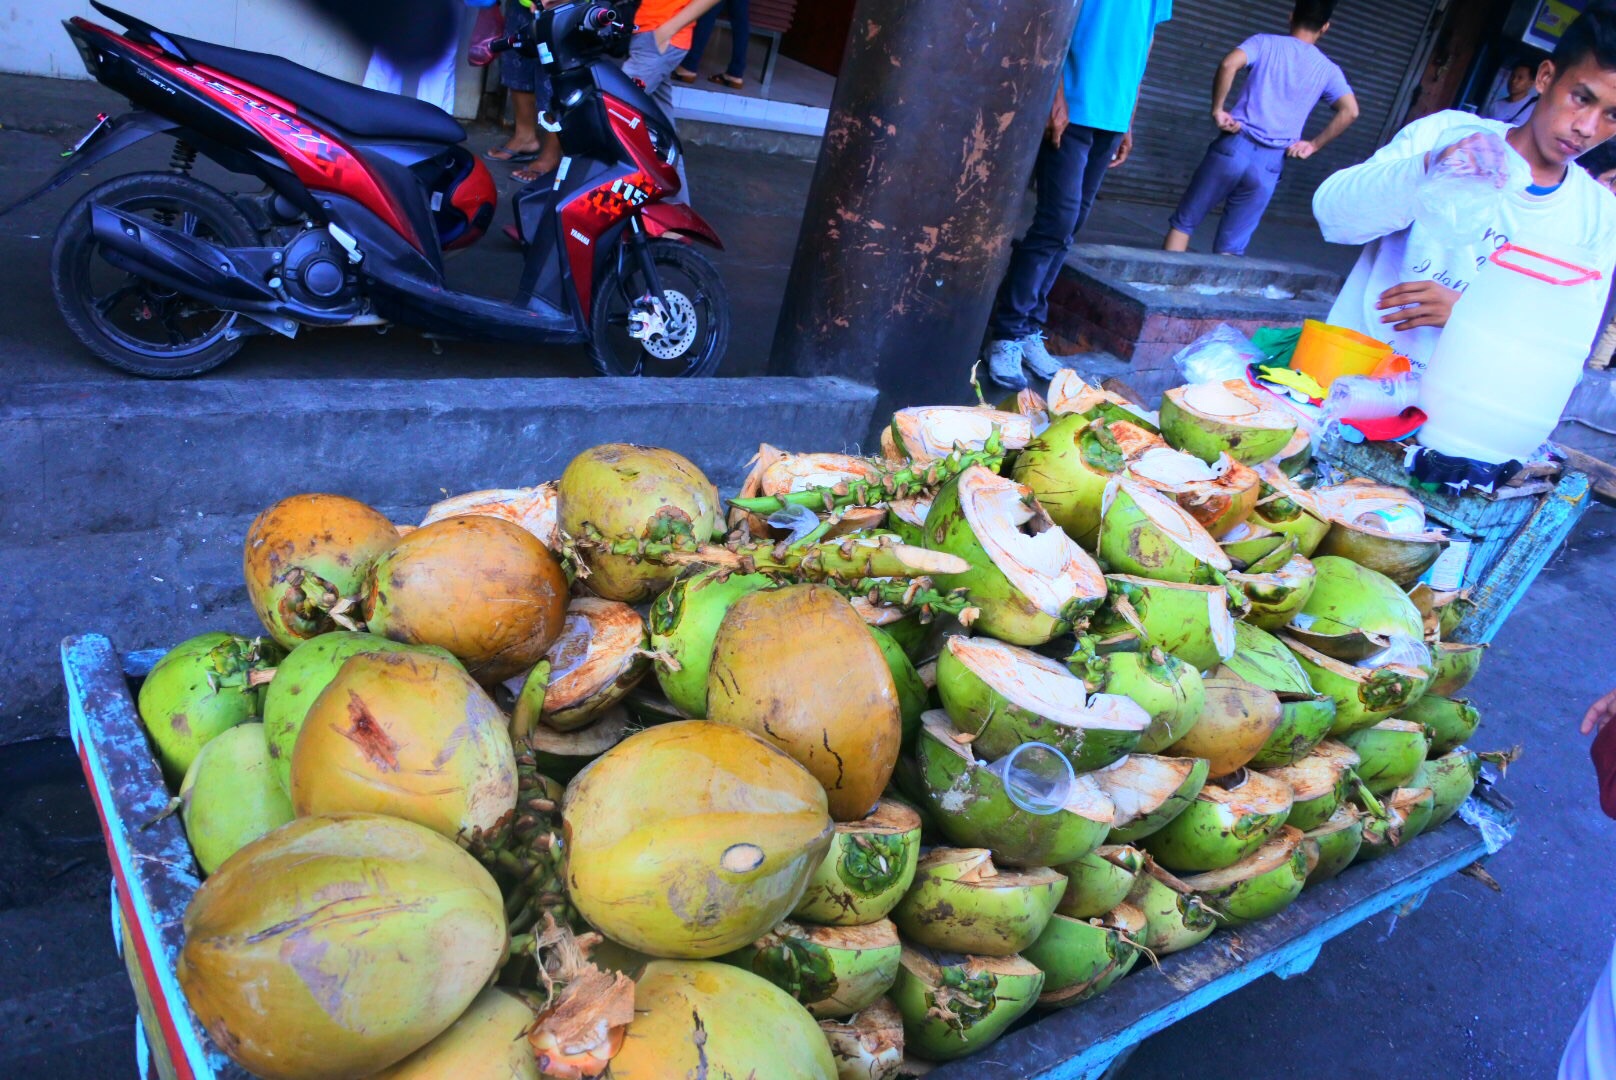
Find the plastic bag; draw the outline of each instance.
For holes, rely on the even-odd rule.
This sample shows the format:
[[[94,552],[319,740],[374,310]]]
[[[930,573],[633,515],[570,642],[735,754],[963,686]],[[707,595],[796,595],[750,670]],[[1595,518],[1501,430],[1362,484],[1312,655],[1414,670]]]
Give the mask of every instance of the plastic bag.
[[[766,521],[771,528],[788,530],[789,534],[784,543],[793,544],[801,540],[819,527],[820,519],[816,513],[807,507],[796,504],[787,504],[769,516]]]
[[[1526,163],[1498,134],[1481,126],[1467,126],[1448,131],[1445,143],[1430,153],[1426,172],[1417,189],[1416,220],[1436,234],[1440,241],[1454,246],[1475,242],[1483,228],[1492,222],[1509,191],[1526,183]]]
[[[1433,662],[1430,648],[1424,641],[1410,637],[1393,636],[1387,648],[1357,663],[1359,669],[1370,669],[1397,666],[1430,670]]]
[[[488,66],[496,57],[491,48],[492,43],[506,36],[506,26],[502,6],[496,5],[478,8],[469,39],[468,62],[474,66]]]
[[[1245,378],[1249,366],[1266,360],[1266,354],[1247,336],[1225,322],[1174,354],[1173,361],[1187,383],[1211,383]]]

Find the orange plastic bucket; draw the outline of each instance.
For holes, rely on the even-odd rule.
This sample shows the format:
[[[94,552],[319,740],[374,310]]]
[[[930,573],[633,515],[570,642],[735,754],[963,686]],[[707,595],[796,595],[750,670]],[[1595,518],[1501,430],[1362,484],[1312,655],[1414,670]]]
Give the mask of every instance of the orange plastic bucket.
[[[1312,377],[1327,390],[1336,378],[1344,376],[1376,376],[1394,355],[1390,346],[1353,330],[1313,320],[1307,320],[1302,330],[1290,366]]]

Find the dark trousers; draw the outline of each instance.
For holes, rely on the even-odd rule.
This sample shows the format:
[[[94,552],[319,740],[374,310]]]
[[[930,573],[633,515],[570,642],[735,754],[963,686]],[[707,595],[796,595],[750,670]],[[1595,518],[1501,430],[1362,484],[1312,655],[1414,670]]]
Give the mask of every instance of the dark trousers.
[[[1221,201],[1226,205],[1218,230],[1213,251],[1218,254],[1243,255],[1272,198],[1286,160],[1286,148],[1263,146],[1242,133],[1224,133],[1212,142],[1169,222],[1171,228],[1190,234]]]
[[[1037,203],[1033,221],[1026,235],[1014,244],[1011,259],[990,322],[990,335],[993,340],[1018,339],[1034,332],[1048,319],[1048,297],[1057,280],[1071,242],[1086,220],[1123,134],[1073,124],[1067,126],[1058,149],[1046,141],[1039,150],[1034,173]]]
[[[693,31],[692,43],[683,62],[685,69],[697,73],[705,49],[710,39],[717,20],[722,15],[729,20],[733,43],[726,73],[733,78],[744,78],[749,40],[749,0],[722,0],[698,18]]]

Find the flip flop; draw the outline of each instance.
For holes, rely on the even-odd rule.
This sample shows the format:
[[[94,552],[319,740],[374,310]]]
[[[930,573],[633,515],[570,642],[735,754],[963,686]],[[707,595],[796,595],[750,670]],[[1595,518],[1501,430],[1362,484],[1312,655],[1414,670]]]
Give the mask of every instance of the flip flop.
[[[671,79],[680,83],[687,84],[694,84],[699,77],[699,73],[690,71],[681,67],[675,69],[671,75]]]
[[[531,168],[516,169],[510,174],[513,179],[522,184],[529,184],[549,177],[555,172],[553,168],[544,172],[539,172]]]
[[[724,86],[730,89],[737,90],[743,89],[745,84],[744,79],[731,77],[726,74],[720,73],[709,77],[709,82]]]
[[[513,151],[507,146],[497,146],[483,152],[483,157],[490,161],[509,164],[521,164],[533,161],[538,157],[538,151]]]

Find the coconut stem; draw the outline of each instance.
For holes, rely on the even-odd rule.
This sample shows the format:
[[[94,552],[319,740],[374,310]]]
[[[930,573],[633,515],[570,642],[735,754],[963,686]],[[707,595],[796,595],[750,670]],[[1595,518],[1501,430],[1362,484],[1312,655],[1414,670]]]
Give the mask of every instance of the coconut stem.
[[[733,543],[726,545],[698,544],[685,538],[663,541],[609,539],[593,534],[577,542],[580,547],[669,566],[708,565],[737,572],[783,575],[810,580],[857,580],[869,577],[914,577],[937,573],[965,573],[970,565],[955,556],[906,545],[891,536],[857,540],[852,538],[816,543],[790,545],[761,542]]]
[[[827,487],[816,487],[783,495],[730,499],[730,505],[747,512],[764,515],[775,513],[790,504],[828,513],[850,507],[883,506],[896,499],[908,498],[934,490],[972,465],[980,465],[996,473],[1002,465],[1004,453],[1002,434],[996,427],[980,451],[956,450],[946,457],[919,468],[913,466],[895,471],[880,470],[875,479],[843,482]]]
[[[940,613],[953,616],[968,626],[977,612],[963,588],[944,593],[936,589],[930,577],[922,576],[905,581],[897,581],[874,578],[863,578],[846,587],[847,594],[863,597],[871,603],[911,611],[918,611],[926,620]]]

